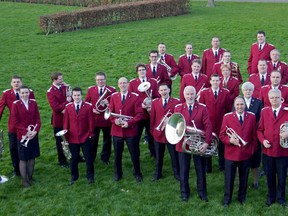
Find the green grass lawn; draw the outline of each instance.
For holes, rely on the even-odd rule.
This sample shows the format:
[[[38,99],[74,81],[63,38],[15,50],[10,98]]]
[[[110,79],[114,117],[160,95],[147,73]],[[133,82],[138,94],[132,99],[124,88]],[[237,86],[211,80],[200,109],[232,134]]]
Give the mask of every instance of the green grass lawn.
[[[52,130],[50,123],[51,113],[46,97],[46,92],[50,85],[50,72],[60,69],[64,75],[64,80],[73,86],[81,86],[85,92],[88,86],[93,85],[95,71],[104,70],[108,75],[108,84],[116,87],[118,78],[124,75],[129,79],[134,78],[136,74],[134,68],[137,63],[141,62],[148,63],[148,51],[156,48],[159,42],[166,42],[168,53],[172,53],[177,61],[179,55],[184,54],[184,43],[193,42],[195,54],[202,55],[202,51],[210,46],[212,36],[217,35],[221,37],[221,46],[230,50],[232,54],[232,60],[238,62],[243,76],[246,81],[248,75],[246,69],[251,44],[256,40],[256,31],[265,29],[267,36],[267,41],[273,44],[280,50],[282,60],[287,61],[287,24],[286,20],[288,8],[288,4],[258,3],[239,3],[217,2],[217,8],[205,8],[206,2],[201,2],[192,2],[192,13],[187,15],[151,20],[140,21],[46,36],[42,34],[38,25],[40,15],[64,11],[73,11],[76,7],[0,2],[0,90],[10,88],[10,78],[14,73],[23,76],[25,84],[34,89],[35,95],[40,108],[42,127],[40,134],[41,156],[36,160],[35,185],[28,189],[22,189],[20,178],[13,178],[7,183],[0,185],[0,215],[189,215],[285,215],[286,211],[276,204],[268,208],[264,205],[267,190],[264,177],[260,181],[260,189],[256,191],[248,187],[247,203],[242,207],[236,200],[237,196],[236,191],[232,203],[227,210],[222,207],[224,188],[223,174],[217,172],[217,164],[214,160],[214,172],[207,177],[209,203],[200,202],[196,193],[196,181],[193,165],[191,169],[190,185],[191,189],[191,198],[187,204],[180,201],[179,183],[173,179],[169,158],[166,156],[163,173],[165,178],[157,183],[150,182],[154,169],[154,162],[149,156],[148,147],[141,144],[141,163],[144,180],[142,184],[137,184],[132,174],[132,167],[129,155],[126,148],[123,159],[124,179],[117,183],[113,182],[113,162],[108,166],[103,166],[98,157],[95,163],[96,181],[94,185],[88,185],[85,175],[85,165],[80,163],[80,179],[72,187],[68,186],[70,175],[69,169],[63,169],[57,166],[56,152]],[[0,174],[10,176],[12,172],[6,130],[8,113],[6,109],[0,123],[5,132],[5,151],[0,166]],[[179,86],[179,77],[173,84],[173,95],[178,98]],[[249,186],[253,183],[250,175]]]

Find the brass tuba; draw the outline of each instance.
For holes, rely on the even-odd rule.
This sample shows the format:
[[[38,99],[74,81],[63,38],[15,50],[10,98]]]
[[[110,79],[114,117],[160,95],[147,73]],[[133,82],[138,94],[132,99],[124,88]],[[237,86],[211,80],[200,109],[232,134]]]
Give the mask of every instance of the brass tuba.
[[[67,130],[62,130],[58,132],[57,131],[56,136],[61,137],[63,141],[61,142],[62,146],[63,152],[67,160],[70,160],[72,157],[69,147],[69,144],[65,138],[65,136],[64,135],[69,131]]]
[[[107,87],[102,95],[97,101],[95,105],[95,109],[99,112],[104,112],[108,109],[109,105],[109,103],[108,105],[105,101],[105,99],[107,99],[111,96],[106,97],[107,95],[108,94],[112,92],[110,91]],[[102,107],[106,107],[102,109],[100,109],[101,105]]]
[[[283,148],[288,148],[288,139],[281,138],[283,137],[280,135],[280,146]],[[280,134],[284,132],[287,132],[288,130],[288,121],[285,121],[284,123],[280,125]]]
[[[4,150],[4,138],[3,131],[1,128],[0,133],[0,160],[2,158]]]
[[[150,94],[148,91],[151,85],[150,82],[145,82],[141,83],[138,87],[138,91],[141,92],[145,92],[147,96],[143,101],[144,105],[147,107],[151,107],[152,105],[152,91],[151,89]]]
[[[200,150],[201,146],[205,143],[205,132],[199,129],[197,129],[193,120],[192,122],[194,126],[186,126],[186,122],[185,119],[181,113],[174,113],[169,119],[166,126],[165,131],[166,138],[170,144],[177,144],[184,136],[184,140],[182,146],[183,152],[208,157],[217,155],[217,148],[219,140],[217,135],[214,133],[212,133],[213,138],[210,146],[209,144],[205,152],[201,152]]]

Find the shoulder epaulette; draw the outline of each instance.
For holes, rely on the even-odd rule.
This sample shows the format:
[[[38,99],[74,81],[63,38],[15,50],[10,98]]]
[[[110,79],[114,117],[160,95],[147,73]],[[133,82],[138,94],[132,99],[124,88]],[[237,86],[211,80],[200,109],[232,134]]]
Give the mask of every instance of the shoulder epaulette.
[[[2,92],[4,93],[8,91],[12,89],[7,89]]]
[[[130,93],[133,94],[138,97],[139,95],[137,93],[133,92]]]
[[[130,80],[130,82],[136,80],[138,78],[134,78]]]
[[[248,111],[246,112],[253,115],[255,115],[255,113]]]
[[[22,100],[17,100],[13,101],[13,104],[15,104],[21,101]]]
[[[233,113],[234,112],[228,112],[230,113],[226,113],[224,116],[232,115]]]
[[[177,104],[175,107],[175,108],[183,105],[181,104]]]
[[[180,58],[186,55],[187,54],[183,54],[178,57]]]
[[[88,89],[95,87],[96,86],[89,86]]]
[[[118,94],[118,92],[114,92],[114,94],[113,92],[111,96],[117,94]]]
[[[28,99],[35,102],[37,101],[34,99]]]
[[[205,104],[198,102],[199,105],[206,107],[206,104]]]
[[[69,103],[64,106],[66,107],[70,105],[74,103],[73,102],[69,102]]]
[[[92,106],[92,104],[88,102],[83,102],[86,104]]]
[[[49,92],[52,90],[52,87],[51,87],[46,91]]]

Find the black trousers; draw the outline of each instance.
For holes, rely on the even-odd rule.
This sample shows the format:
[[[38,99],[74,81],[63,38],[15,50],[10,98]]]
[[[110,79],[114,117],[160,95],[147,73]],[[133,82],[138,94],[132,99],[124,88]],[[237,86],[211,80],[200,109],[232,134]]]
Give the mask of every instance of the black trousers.
[[[221,171],[225,169],[225,165],[224,152],[224,143],[220,140],[219,139],[218,148],[218,167],[220,171],[221,169]],[[207,162],[206,169],[207,167],[207,172],[211,172],[212,170],[212,157],[206,157]]]
[[[266,173],[268,189],[267,200],[274,201],[277,199],[277,201],[281,203],[286,202],[285,196],[286,180],[288,161],[288,157],[272,157],[265,155],[266,161],[266,169],[267,167]],[[277,177],[278,182],[276,182],[276,175]]]
[[[181,196],[189,197],[190,195],[189,176],[190,168],[191,154],[184,153],[182,152],[178,152],[179,159],[180,173],[180,188]],[[207,194],[206,175],[206,158],[201,156],[195,155],[193,155],[193,159],[197,178],[197,192],[199,197],[202,198],[207,198]]]
[[[60,131],[63,130],[63,127],[55,127],[53,128],[54,130],[54,135],[56,142],[56,146],[58,158],[58,161],[60,165],[64,165],[68,163],[67,162],[65,155],[64,155],[61,142],[63,141],[61,137],[55,135]]]
[[[238,201],[245,201],[246,197],[247,188],[248,180],[250,165],[250,160],[238,161],[225,160],[225,184],[224,203],[230,204],[229,203],[231,202],[233,193],[234,183],[237,168],[238,166],[239,176]]]
[[[91,152],[92,146],[92,142],[91,138],[88,138],[85,142],[80,144],[76,144],[70,143],[69,146],[71,153],[72,157],[70,162],[71,174],[71,179],[73,180],[77,180],[79,177],[78,164],[79,158],[80,148],[82,148],[84,155],[86,163],[86,173],[87,179],[94,179],[94,166]]]
[[[172,168],[174,175],[175,176],[179,176],[179,164],[178,153],[175,149],[176,145],[172,145],[168,143],[158,143],[158,142],[154,140],[154,143],[156,155],[156,165],[154,177],[159,178],[163,177],[162,176],[162,172],[164,156],[166,145],[170,155]]]
[[[142,176],[140,169],[140,151],[138,139],[135,135],[135,137],[117,137],[113,136],[114,156],[114,173],[115,177],[120,177],[123,175],[122,162],[122,157],[124,149],[124,142],[125,140],[129,151],[131,160],[133,164],[134,170],[134,175],[137,176]]]
[[[147,119],[139,121],[138,126],[138,134],[137,132],[138,143],[140,143],[140,141],[144,127],[146,130],[148,141],[148,146],[151,156],[156,157],[155,149],[154,145],[154,141],[152,136],[150,132],[150,119]]]
[[[112,144],[111,137],[111,127],[95,127],[94,130],[95,136],[93,140],[92,151],[92,157],[94,162],[95,160],[97,155],[97,151],[99,140],[100,131],[102,130],[103,134],[103,143],[101,155],[101,160],[104,162],[109,162],[110,157],[111,153],[111,148]]]
[[[9,141],[9,146],[11,159],[13,168],[16,175],[20,175],[19,166],[19,158],[18,151],[17,134],[15,133],[10,133],[9,131],[8,135]]]

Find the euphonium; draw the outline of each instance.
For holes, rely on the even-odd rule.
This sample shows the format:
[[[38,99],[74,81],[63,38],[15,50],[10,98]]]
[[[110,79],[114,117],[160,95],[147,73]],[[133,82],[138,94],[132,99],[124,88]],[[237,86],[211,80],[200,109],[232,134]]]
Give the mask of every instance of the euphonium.
[[[280,146],[283,148],[288,148],[288,139],[281,138],[283,137],[280,135]],[[280,125],[280,134],[284,132],[287,132],[288,130],[288,121],[284,122],[284,123]]]
[[[194,126],[193,127],[189,126],[186,126],[186,122],[185,119],[181,113],[174,113],[169,119],[166,126],[165,131],[166,138],[170,144],[177,144],[184,136],[184,140],[182,146],[183,152],[191,154],[199,155],[208,157],[217,155],[217,148],[219,140],[216,134],[212,132],[213,140],[212,138],[212,143],[208,146],[205,152],[201,152],[200,150],[201,146],[205,143],[205,132],[201,130],[197,129],[193,120],[192,122]]]
[[[2,158],[4,150],[4,138],[3,131],[1,128],[0,133],[0,160]]]
[[[61,137],[63,141],[61,142],[62,146],[63,152],[67,160],[70,160],[72,157],[72,155],[69,148],[69,144],[65,138],[65,134],[69,131],[67,130],[63,130],[59,131],[57,134],[56,132],[56,136],[57,136]]]
[[[238,139],[243,146],[245,146],[249,143],[245,141],[235,132],[235,130],[226,126],[226,133],[230,138],[233,137],[236,139]],[[239,148],[241,145],[240,143],[240,145]]]
[[[138,91],[141,92],[145,92],[147,96],[143,101],[144,105],[147,107],[151,107],[152,103],[152,91],[151,89],[150,94],[148,91],[151,85],[150,82],[145,82],[141,83],[138,87]]]
[[[109,106],[110,105],[105,102],[105,99],[107,99],[111,96],[106,97],[107,94],[111,93],[111,92],[107,87],[104,92],[100,98],[98,100],[95,105],[95,109],[99,112],[105,112],[108,108]],[[106,107],[102,109],[100,109],[101,105],[102,107]]]
[[[27,147],[28,143],[30,140],[29,136],[28,135],[35,132],[35,130],[37,126],[37,124],[34,125],[30,124],[32,125],[28,125],[27,129],[27,133],[24,135],[23,135],[21,140],[20,141],[21,145],[25,147]],[[22,142],[27,141],[24,143]]]

